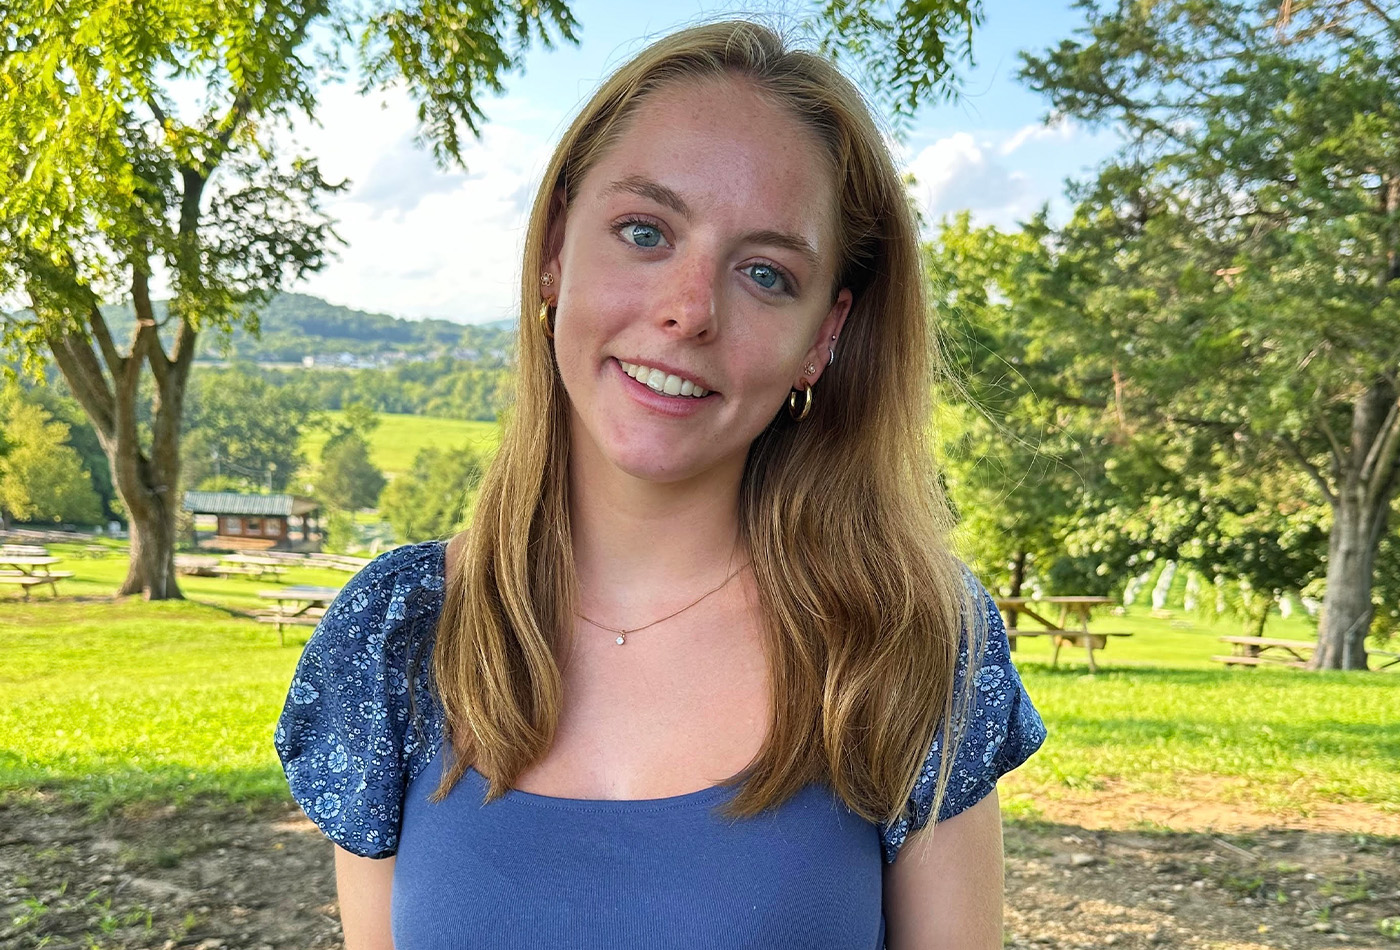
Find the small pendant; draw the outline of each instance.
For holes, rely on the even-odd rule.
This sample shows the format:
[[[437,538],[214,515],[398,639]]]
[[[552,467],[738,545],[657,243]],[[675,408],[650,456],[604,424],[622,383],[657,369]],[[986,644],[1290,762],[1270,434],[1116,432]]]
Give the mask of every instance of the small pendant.
[[[623,645],[625,642],[625,635],[619,635],[615,642],[619,645]]]

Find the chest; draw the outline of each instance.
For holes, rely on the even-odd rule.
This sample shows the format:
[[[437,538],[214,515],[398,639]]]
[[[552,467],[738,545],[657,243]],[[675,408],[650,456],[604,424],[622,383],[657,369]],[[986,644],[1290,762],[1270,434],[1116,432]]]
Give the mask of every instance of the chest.
[[[768,732],[771,713],[768,667],[761,629],[740,611],[718,610],[683,622],[633,633],[619,646],[613,633],[580,622],[562,664],[563,702],[559,728],[550,751],[517,779],[516,788],[536,794],[570,798],[613,799],[663,798],[710,787],[742,771],[757,754]]]
[[[738,950],[755,946],[773,950],[878,950],[884,944],[883,887],[879,831],[817,786],[807,786],[774,810],[750,819],[733,821],[718,812],[731,790],[712,788],[660,801],[590,801],[544,798],[515,790],[484,806],[485,780],[470,769],[443,802],[427,801],[440,778],[440,760],[436,758],[407,790],[394,873],[392,918],[395,945],[420,950],[483,948],[521,950],[569,947],[602,950]]]

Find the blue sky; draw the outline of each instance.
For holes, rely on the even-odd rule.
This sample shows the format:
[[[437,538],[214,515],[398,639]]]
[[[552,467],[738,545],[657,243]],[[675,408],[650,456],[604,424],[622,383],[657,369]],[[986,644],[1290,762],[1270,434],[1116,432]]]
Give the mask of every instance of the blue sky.
[[[744,4],[699,0],[577,0],[572,6],[581,25],[579,46],[531,51],[524,74],[510,78],[506,94],[488,103],[483,139],[467,149],[468,172],[442,172],[412,140],[414,123],[410,102],[396,91],[361,99],[345,83],[325,89],[319,129],[304,123],[295,130],[297,141],[319,157],[328,176],[350,178],[351,188],[327,204],[348,244],[326,269],[295,288],[351,307],[409,317],[441,317],[463,322],[483,322],[511,316],[525,212],[552,143],[597,82],[649,40],[688,23],[732,13],[777,14],[778,22],[806,5],[799,0],[757,0]],[[1116,141],[1113,133],[1064,124],[1044,129],[1045,101],[1016,82],[1020,49],[1046,49],[1068,36],[1082,21],[1066,0],[989,0],[986,21],[974,37],[975,68],[968,70],[963,101],[922,111],[901,146],[901,161],[921,183],[916,193],[929,221],[967,207],[979,222],[1011,227],[1047,200],[1060,217],[1065,213],[1064,178],[1081,175],[1107,157]]]

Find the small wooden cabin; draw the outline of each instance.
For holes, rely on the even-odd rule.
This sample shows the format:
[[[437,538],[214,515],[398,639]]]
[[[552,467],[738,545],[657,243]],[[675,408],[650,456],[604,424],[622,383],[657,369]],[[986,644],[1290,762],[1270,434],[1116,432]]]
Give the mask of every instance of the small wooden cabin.
[[[318,520],[320,505],[314,499],[288,494],[248,494],[236,492],[186,491],[183,498],[183,509],[195,516],[214,515],[218,523],[214,535],[197,536],[200,546],[252,550],[271,549],[305,551],[319,551],[324,536]]]

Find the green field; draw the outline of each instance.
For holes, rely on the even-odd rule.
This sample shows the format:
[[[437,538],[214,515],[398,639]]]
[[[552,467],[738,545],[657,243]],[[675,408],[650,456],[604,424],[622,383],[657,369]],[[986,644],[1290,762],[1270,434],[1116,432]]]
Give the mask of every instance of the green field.
[[[387,475],[391,476],[407,472],[418,452],[425,447],[452,448],[468,444],[485,453],[493,453],[499,442],[499,427],[497,423],[428,417],[415,415],[379,413],[380,424],[369,437],[371,460]],[[303,437],[302,448],[307,459],[314,464],[319,460],[321,449],[329,435],[324,429],[307,432]],[[327,411],[326,416],[333,425],[338,424],[343,414],[338,411]]]
[[[189,602],[105,602],[126,570],[120,553],[92,560],[60,545],[50,547],[76,574],[57,601],[37,590],[28,604],[8,590],[0,597],[0,797],[45,789],[100,810],[136,802],[180,802],[201,794],[234,801],[284,798],[287,793],[270,740],[307,629],[295,628],[280,649],[274,629],[239,615],[259,603],[256,593],[270,584],[240,579],[181,578]],[[1221,669],[1209,660],[1219,634],[1237,632],[1236,625],[1207,626],[1184,618],[1160,619],[1144,614],[1105,618],[1099,629],[1133,630],[1135,637],[1112,640],[1099,675],[1087,674],[1082,655],[1066,648],[1058,670],[1048,667],[1049,644],[1023,641],[1016,655],[1026,686],[1050,727],[1048,745],[1016,774],[1015,790],[1049,798],[1104,786],[1171,795],[1181,783],[1197,779],[1230,779],[1231,798],[1259,809],[1303,811],[1320,802],[1356,802],[1393,810],[1400,801],[1400,677],[1392,673],[1312,673],[1283,669]],[[343,585],[346,573],[292,569],[284,582]],[[1276,621],[1270,634],[1305,635],[1301,621]]]

